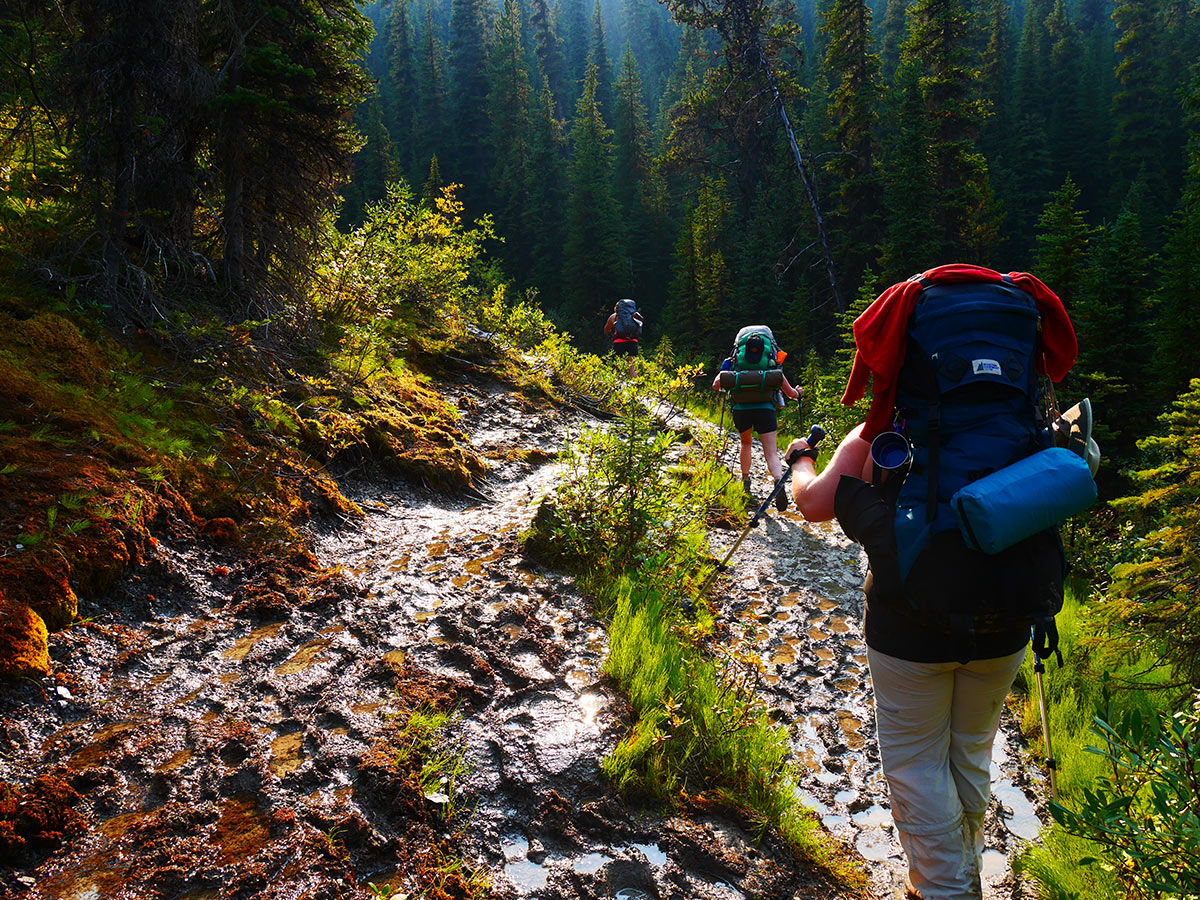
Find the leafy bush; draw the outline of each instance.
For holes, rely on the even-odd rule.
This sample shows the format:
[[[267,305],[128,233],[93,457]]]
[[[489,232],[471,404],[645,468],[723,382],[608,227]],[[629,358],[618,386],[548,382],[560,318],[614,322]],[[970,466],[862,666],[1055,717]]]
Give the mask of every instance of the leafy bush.
[[[1103,758],[1107,771],[1083,790],[1082,799],[1074,807],[1052,802],[1050,808],[1053,819],[1069,833],[1087,838],[1100,848],[1101,858],[1089,856],[1078,860],[1081,865],[1099,865],[1113,875],[1126,898],[1174,897],[1200,897],[1200,700],[1190,710],[1178,712],[1167,718],[1146,718],[1135,709],[1119,714],[1110,703],[1106,718],[1097,717],[1092,732],[1102,743],[1087,749]]]

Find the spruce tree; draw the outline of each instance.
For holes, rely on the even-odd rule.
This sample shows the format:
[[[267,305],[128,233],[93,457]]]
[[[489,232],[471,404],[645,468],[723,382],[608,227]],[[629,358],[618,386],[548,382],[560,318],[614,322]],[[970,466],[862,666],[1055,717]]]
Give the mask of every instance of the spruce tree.
[[[548,80],[559,110],[567,109],[568,96],[570,92],[561,39],[556,30],[549,6],[548,0],[530,0],[529,22],[533,47],[542,72]]]
[[[589,67],[571,131],[571,157],[568,169],[569,191],[567,209],[567,235],[564,250],[564,287],[568,315],[571,322],[589,331],[603,323],[623,281],[620,276],[620,242],[616,205],[612,195],[612,133],[603,120],[595,97],[597,73],[594,67]]]
[[[484,0],[452,0],[450,63],[454,102],[452,106],[451,133],[448,145],[453,151],[452,180],[463,185],[461,198],[467,207],[480,211],[486,200],[485,188],[489,171],[488,145],[484,137],[487,133],[487,52],[485,30]]]
[[[902,66],[910,67],[922,102],[921,120],[924,127],[930,193],[923,198],[932,209],[932,242],[926,249],[929,259],[980,261],[995,242],[998,213],[988,178],[987,163],[975,144],[979,126],[986,112],[977,90],[978,71],[970,66],[968,56],[968,15],[964,0],[916,0],[909,9],[909,36],[902,50]]]
[[[419,164],[445,151],[447,143],[446,136],[446,121],[447,113],[442,65],[442,47],[437,35],[431,2],[427,0],[424,29],[421,35],[418,70],[416,76],[417,92],[413,140],[415,158]]]
[[[1093,429],[1108,454],[1120,457],[1130,454],[1152,415],[1152,402],[1146,391],[1150,345],[1147,329],[1151,289],[1150,274],[1157,265],[1156,257],[1145,245],[1140,219],[1134,211],[1135,203],[1127,202],[1114,223],[1099,234],[1082,280],[1072,319],[1079,339],[1079,356],[1072,376],[1080,378],[1080,391],[1089,395],[1096,409],[1103,410]]]
[[[831,80],[829,115],[833,128],[829,138],[838,151],[827,166],[836,179],[831,198],[836,205],[834,225],[840,232],[843,263],[840,267],[851,290],[856,290],[859,275],[873,260],[875,253],[874,242],[880,223],[878,163],[879,148],[875,132],[881,91],[879,79],[879,60],[871,50],[871,14],[865,0],[835,0],[823,18],[822,32],[825,36],[825,68]]]
[[[1180,203],[1169,224],[1169,237],[1164,253],[1155,327],[1156,375],[1153,381],[1171,396],[1177,393],[1200,371],[1200,272],[1200,120],[1200,73],[1185,96],[1185,102],[1193,117],[1186,176]]]
[[[602,115],[606,121],[612,121],[613,107],[613,86],[612,71],[605,37],[600,0],[595,1],[591,32],[588,47],[587,65],[597,67],[597,80],[596,97]]]
[[[1069,312],[1077,295],[1091,239],[1097,231],[1087,224],[1084,212],[1076,208],[1080,197],[1080,190],[1068,175],[1062,186],[1052,194],[1038,221],[1037,247],[1034,258],[1034,268],[1039,277],[1057,293]]]
[[[881,73],[885,82],[890,84],[893,80],[900,61],[901,50],[906,38],[906,18],[907,0],[888,0],[881,25],[880,46]]]
[[[566,142],[561,123],[555,116],[555,102],[547,80],[543,74],[542,88],[533,99],[530,116],[528,193],[521,208],[522,230],[529,242],[529,282],[538,289],[546,309],[557,310],[562,309],[563,245],[566,237],[563,226],[566,216],[566,180],[564,165]]]
[[[640,74],[631,49],[627,43],[615,92],[614,127],[614,173],[613,192],[620,214],[624,267],[629,276],[625,293],[630,296],[640,295],[653,278],[652,270],[656,260],[653,248],[656,236],[646,197],[650,172],[650,134],[642,93]],[[655,304],[652,300],[647,306],[647,312],[656,312]]]
[[[1117,54],[1115,73],[1118,87],[1112,99],[1114,128],[1110,144],[1111,186],[1114,196],[1123,198],[1135,180],[1144,180],[1151,216],[1147,224],[1152,233],[1157,229],[1159,213],[1164,212],[1165,186],[1160,159],[1166,145],[1168,111],[1163,105],[1161,43],[1156,0],[1119,0],[1112,14],[1116,29],[1115,50]]]
[[[558,34],[562,37],[566,87],[564,103],[559,112],[560,116],[573,109],[580,95],[589,59],[592,35],[587,15],[586,0],[560,0],[557,9],[557,20]]]
[[[490,192],[494,198],[497,231],[509,240],[508,256],[523,277],[531,264],[528,256],[529,244],[523,231],[521,209],[527,193],[529,149],[528,145],[530,92],[521,31],[521,9],[519,0],[505,0],[502,14],[496,25],[490,60],[490,88],[488,104],[493,165],[490,181]]]
[[[396,146],[402,174],[408,179],[413,179],[424,160],[417,157],[414,136],[416,120],[416,106],[418,101],[416,56],[408,14],[411,0],[394,0],[386,25],[385,38],[387,69],[387,78],[380,84],[380,93],[383,98],[383,119],[392,142]]]

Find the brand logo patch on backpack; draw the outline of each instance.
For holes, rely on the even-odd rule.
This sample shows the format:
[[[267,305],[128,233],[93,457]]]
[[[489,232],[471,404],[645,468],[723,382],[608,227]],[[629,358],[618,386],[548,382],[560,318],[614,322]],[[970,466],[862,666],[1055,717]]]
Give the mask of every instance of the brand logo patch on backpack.
[[[1003,371],[1001,366],[996,360],[990,359],[977,359],[972,361],[972,370],[974,375],[986,374],[988,375],[1003,376]]]

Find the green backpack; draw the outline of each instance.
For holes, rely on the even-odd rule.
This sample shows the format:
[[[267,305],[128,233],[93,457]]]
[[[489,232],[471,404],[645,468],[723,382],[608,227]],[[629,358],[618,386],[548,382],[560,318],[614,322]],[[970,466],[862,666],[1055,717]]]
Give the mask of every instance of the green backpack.
[[[777,391],[782,384],[782,369],[777,361],[778,346],[769,327],[761,325],[743,327],[737,334],[731,356],[732,373],[722,373],[732,377],[722,379],[722,386],[731,391],[731,398],[734,404],[768,403],[775,404]]]

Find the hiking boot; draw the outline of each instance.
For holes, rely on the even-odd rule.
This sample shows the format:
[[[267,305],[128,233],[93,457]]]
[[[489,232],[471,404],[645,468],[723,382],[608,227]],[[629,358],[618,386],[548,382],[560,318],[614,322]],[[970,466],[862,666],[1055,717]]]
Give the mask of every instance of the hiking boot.
[[[748,497],[752,496],[751,487],[751,480],[748,475],[742,478],[742,484],[744,491]]]
[[[777,510],[782,512],[788,508],[788,488],[786,485],[781,487],[775,498],[775,506]]]

